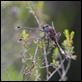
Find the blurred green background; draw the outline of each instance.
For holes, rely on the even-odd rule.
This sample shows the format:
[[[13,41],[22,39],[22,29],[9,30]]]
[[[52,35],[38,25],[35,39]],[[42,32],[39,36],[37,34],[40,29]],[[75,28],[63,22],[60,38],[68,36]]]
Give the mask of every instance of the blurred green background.
[[[30,12],[29,14],[29,10],[26,8],[27,6],[28,1],[1,1],[1,80],[5,81],[10,79],[9,74],[8,76],[6,72],[9,72],[4,70],[8,68],[11,70],[10,72],[9,70],[10,75],[12,76],[12,80],[22,80],[22,76],[20,71],[22,67],[21,55],[17,53],[21,51],[21,47],[18,43],[17,45],[17,40],[20,35],[20,32],[14,30],[14,28],[17,24],[21,25],[28,27],[33,27],[33,28],[38,26],[38,25],[34,17]],[[75,55],[77,55],[77,60],[72,62],[70,69],[67,75],[69,81],[81,81],[81,2],[79,1],[43,1],[45,2],[39,1],[34,1],[30,2],[35,12],[39,19],[42,23],[47,23],[51,25],[52,20],[53,21],[57,31],[60,31],[62,35],[60,38],[60,42],[62,42],[64,39],[63,33],[64,29],[69,29],[71,31],[75,31],[74,43],[75,51]],[[56,80],[56,78],[58,77],[54,76],[50,79],[52,80]],[[15,74],[16,76],[14,76],[14,74],[12,74],[12,70]],[[19,71],[20,73],[19,77],[17,77]],[[13,69],[11,65],[15,66],[13,67]],[[17,72],[17,75],[16,74]]]

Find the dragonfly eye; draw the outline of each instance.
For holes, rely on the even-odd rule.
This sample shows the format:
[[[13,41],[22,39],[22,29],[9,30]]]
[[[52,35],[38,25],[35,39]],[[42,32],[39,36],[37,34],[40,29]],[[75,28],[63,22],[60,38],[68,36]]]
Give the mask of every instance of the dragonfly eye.
[[[49,27],[49,25],[47,24],[45,25],[43,26],[45,27]]]
[[[44,28],[49,28],[49,26],[50,25],[46,24],[41,28],[46,29]]]

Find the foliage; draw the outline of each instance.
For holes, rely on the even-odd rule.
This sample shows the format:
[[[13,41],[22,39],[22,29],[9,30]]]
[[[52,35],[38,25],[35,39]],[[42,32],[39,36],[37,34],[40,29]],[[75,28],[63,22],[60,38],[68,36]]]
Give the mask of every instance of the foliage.
[[[71,55],[71,58],[75,60],[77,56],[76,55],[72,55],[74,52],[73,39],[74,35],[74,31],[72,31],[69,35],[69,30],[67,28],[64,32],[64,34],[66,38],[67,39],[63,41],[62,44],[64,48],[66,53],[69,55]]]

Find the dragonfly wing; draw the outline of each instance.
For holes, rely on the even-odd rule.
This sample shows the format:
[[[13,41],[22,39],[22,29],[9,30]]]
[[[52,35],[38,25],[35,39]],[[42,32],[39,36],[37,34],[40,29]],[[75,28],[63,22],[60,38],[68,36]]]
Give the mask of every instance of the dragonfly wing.
[[[21,36],[24,29],[25,29],[27,34],[28,34],[28,38],[27,42],[31,42],[35,40],[39,37],[39,33],[40,31],[38,27],[36,28],[32,28],[20,26],[16,26],[17,29],[16,34],[19,34],[18,38],[18,42],[21,42],[22,41],[22,37]],[[21,37],[21,41],[20,39]]]

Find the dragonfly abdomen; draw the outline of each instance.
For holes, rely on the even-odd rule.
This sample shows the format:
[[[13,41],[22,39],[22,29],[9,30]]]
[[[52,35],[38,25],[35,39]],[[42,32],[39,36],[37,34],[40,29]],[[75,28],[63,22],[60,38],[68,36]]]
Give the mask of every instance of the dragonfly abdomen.
[[[70,60],[69,59],[65,52],[60,46],[58,42],[56,42],[57,48],[58,46],[59,51],[66,60]]]

